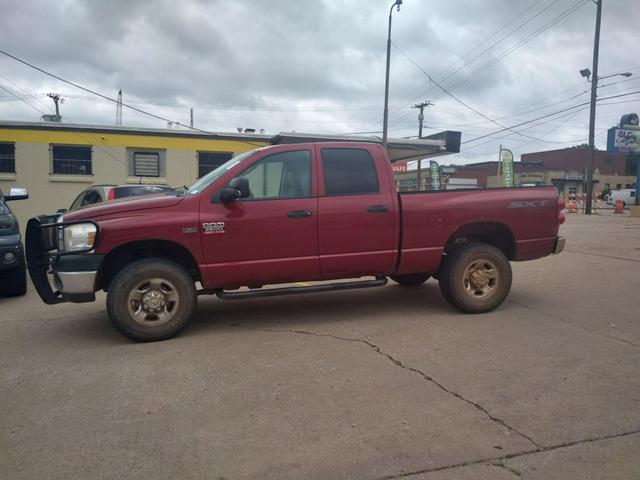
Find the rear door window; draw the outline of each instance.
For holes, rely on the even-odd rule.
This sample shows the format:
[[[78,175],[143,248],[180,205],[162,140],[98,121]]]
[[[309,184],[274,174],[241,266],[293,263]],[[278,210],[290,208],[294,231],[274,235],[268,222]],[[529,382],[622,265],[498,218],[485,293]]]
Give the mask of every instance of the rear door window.
[[[364,149],[348,148],[326,148],[321,150],[321,157],[324,176],[325,192],[327,196],[374,194],[379,193],[379,183],[374,160],[368,151]]]

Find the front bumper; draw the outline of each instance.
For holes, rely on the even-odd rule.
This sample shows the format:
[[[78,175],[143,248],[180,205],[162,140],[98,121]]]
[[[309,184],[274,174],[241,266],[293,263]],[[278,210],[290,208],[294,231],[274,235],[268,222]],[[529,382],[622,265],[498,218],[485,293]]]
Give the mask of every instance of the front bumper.
[[[29,219],[26,230],[26,254],[28,270],[34,286],[42,300],[48,304],[54,304],[62,302],[72,302],[81,303],[95,300],[95,280],[104,256],[91,253],[67,254],[58,254],[57,249],[57,229],[61,224],[56,224],[57,216],[45,216]]]
[[[554,248],[553,254],[557,254],[561,253],[564,249],[566,241],[564,237],[557,237]]]

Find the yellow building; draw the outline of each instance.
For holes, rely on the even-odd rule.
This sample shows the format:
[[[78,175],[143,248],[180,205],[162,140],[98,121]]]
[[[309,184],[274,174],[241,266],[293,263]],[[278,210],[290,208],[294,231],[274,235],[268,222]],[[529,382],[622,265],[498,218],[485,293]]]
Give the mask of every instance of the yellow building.
[[[26,219],[35,215],[54,212],[59,208],[67,208],[81,191],[93,184],[160,183],[176,186],[189,185],[201,176],[233,156],[244,151],[271,144],[272,136],[249,134],[208,134],[176,129],[148,129],[114,126],[82,126],[58,123],[0,122],[0,189],[7,194],[11,187],[26,187],[29,191],[30,200],[12,203],[11,207],[24,226]]]

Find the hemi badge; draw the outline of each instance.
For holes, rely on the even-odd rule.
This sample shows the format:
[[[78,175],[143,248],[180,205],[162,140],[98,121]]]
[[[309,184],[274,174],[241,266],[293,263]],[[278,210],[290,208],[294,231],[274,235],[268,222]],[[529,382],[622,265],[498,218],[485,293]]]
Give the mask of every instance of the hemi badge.
[[[185,227],[182,229],[182,233],[185,234],[189,234],[196,233],[198,232],[198,228],[196,227]]]

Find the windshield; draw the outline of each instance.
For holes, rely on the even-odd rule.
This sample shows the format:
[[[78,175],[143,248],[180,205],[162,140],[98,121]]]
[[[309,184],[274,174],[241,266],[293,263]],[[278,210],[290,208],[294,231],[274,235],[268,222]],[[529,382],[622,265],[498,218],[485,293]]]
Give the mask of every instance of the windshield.
[[[188,189],[189,194],[195,195],[210,185],[228,171],[251,156],[257,150],[250,150],[234,157],[210,172],[191,185]]]

